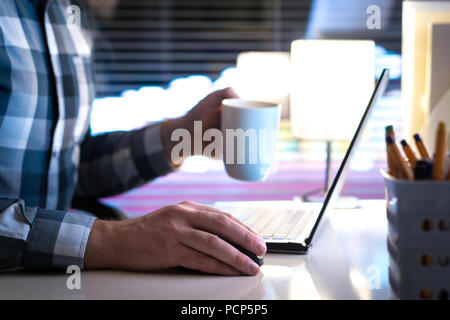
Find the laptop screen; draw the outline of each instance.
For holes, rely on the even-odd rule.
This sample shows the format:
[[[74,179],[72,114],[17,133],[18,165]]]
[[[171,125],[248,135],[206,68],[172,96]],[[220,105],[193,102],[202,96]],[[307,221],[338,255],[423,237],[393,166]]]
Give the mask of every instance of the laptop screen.
[[[306,245],[310,244],[328,205],[334,201],[339,195],[345,181],[345,177],[352,157],[355,149],[358,144],[367,122],[369,116],[373,107],[378,99],[383,93],[386,88],[389,81],[389,70],[384,69],[376,85],[365,111],[364,112],[362,117],[345,155],[331,185],[324,201],[322,208],[308,237],[305,241]]]

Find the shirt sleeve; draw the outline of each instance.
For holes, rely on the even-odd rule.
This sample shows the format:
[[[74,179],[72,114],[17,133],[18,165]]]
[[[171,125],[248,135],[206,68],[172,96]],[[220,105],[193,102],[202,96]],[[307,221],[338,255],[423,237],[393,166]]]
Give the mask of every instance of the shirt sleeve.
[[[161,124],[158,123],[138,130],[126,132],[113,132],[92,137],[88,135],[81,145],[78,182],[75,193],[76,197],[96,198],[109,196],[123,192],[139,186],[157,177],[168,173],[178,168],[170,162],[165,155],[161,141],[160,132]]]
[[[22,270],[35,271],[55,269],[65,269],[71,265],[77,265],[83,270],[84,254],[91,228],[96,218],[91,216],[61,211],[26,207],[22,199],[14,199],[0,198],[0,271],[15,271]]]

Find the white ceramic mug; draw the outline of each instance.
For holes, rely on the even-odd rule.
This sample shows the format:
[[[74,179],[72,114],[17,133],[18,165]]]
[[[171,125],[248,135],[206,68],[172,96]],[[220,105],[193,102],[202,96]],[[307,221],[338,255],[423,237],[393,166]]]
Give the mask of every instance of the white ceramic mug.
[[[276,157],[279,123],[281,107],[277,104],[258,101],[247,101],[239,99],[225,99],[222,103],[221,128],[223,137],[223,159],[228,175],[236,179],[248,181],[257,181],[265,179],[269,175],[270,168]]]

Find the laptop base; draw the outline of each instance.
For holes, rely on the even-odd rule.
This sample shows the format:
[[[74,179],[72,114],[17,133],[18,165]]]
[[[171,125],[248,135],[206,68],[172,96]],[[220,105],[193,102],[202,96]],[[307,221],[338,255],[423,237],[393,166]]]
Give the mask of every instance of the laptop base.
[[[302,254],[306,254],[310,246],[306,246],[298,242],[266,242],[267,249],[267,253],[279,253]]]

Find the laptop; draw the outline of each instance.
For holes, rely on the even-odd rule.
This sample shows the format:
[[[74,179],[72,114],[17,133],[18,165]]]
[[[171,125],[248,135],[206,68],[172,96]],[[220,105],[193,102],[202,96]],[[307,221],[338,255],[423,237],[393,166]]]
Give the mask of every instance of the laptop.
[[[213,205],[222,210],[232,214],[244,222],[261,235],[266,242],[267,248],[267,252],[272,252],[295,253],[302,254],[306,253],[312,244],[314,236],[317,232],[318,228],[327,208],[338,198],[345,180],[345,177],[355,149],[359,142],[361,136],[372,110],[378,99],[383,93],[386,88],[389,81],[389,73],[387,69],[384,69],[376,85],[372,95],[359,123],[355,129],[355,133],[326,196],[323,202],[310,203],[306,202],[286,201],[274,201],[272,206],[270,201],[228,202],[217,202]]]

